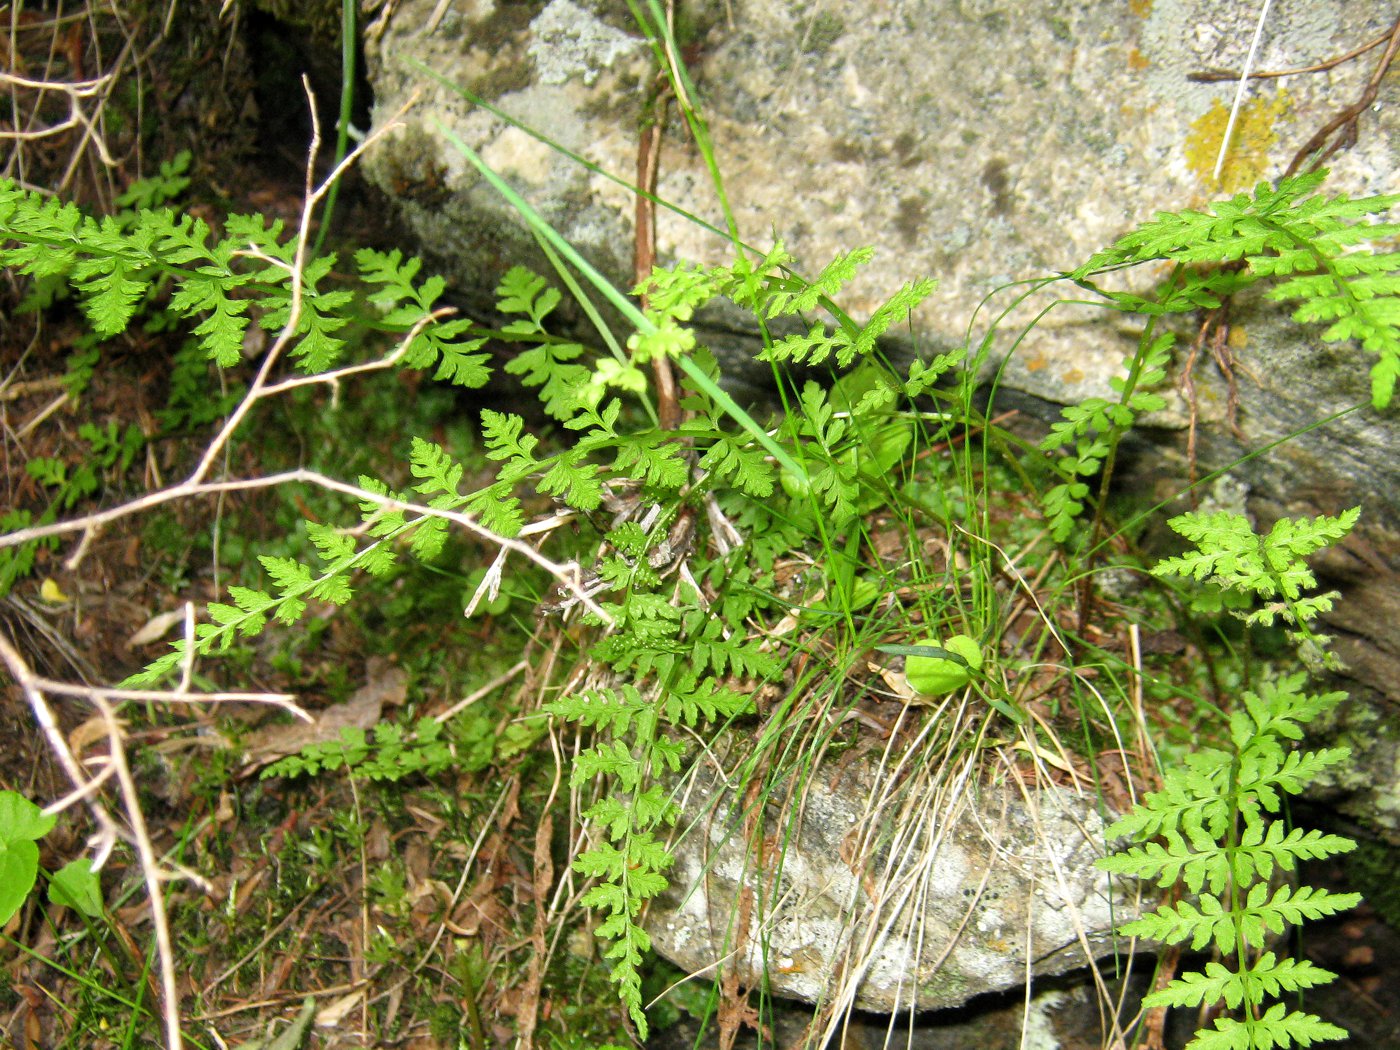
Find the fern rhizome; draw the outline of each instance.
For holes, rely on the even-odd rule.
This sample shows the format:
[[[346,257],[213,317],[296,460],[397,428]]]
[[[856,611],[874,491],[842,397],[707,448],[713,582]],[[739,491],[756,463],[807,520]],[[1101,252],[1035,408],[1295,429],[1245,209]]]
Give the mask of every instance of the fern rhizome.
[[[147,209],[117,225],[0,182],[0,261],[36,279],[36,297],[70,287],[99,335],[112,336],[157,302],[190,322],[215,366],[239,364],[249,324],[283,332],[296,369],[321,376],[368,352],[345,337],[367,330],[401,338],[401,351],[368,365],[417,367],[458,386],[482,386],[489,373],[481,342],[490,334],[521,347],[507,367],[571,440],[546,447],[519,414],[483,409],[479,429],[495,476],[472,488],[466,466],[440,445],[414,436],[407,454],[408,490],[368,476],[347,489],[360,500],[361,522],[354,530],[306,522],[319,562],[265,556],[266,587],[233,586],[186,641],[130,679],[130,685],[159,685],[194,657],[218,653],[276,623],[295,625],[314,600],[340,606],[351,599],[357,577],[387,575],[403,555],[429,561],[441,555],[451,523],[469,527],[502,551],[472,601],[493,597],[508,556],[543,558],[523,539],[569,524],[595,533],[594,551],[558,567],[559,592],[543,609],[598,627],[586,655],[596,671],[589,683],[547,704],[547,714],[593,734],[572,761],[574,786],[600,786],[585,814],[593,839],[573,867],[596,881],[584,902],[600,910],[612,978],[640,1034],[648,1030],[642,995],[643,907],[665,887],[676,804],[662,782],[685,758],[681,731],[727,723],[750,711],[758,688],[785,671],[773,643],[751,628],[771,615],[850,627],[881,592],[859,570],[867,516],[918,491],[912,465],[920,449],[989,426],[971,404],[975,366],[961,349],[896,370],[880,361],[877,344],[933,291],[932,280],[911,281],[860,325],[834,304],[869,248],[837,258],[813,282],[796,277],[781,243],[765,254],[740,251],[731,266],[658,268],[639,290],[648,306],[633,337],[601,354],[548,330],[561,295],[536,274],[513,268],[497,290],[499,311],[512,320],[497,332],[434,313],[445,286],[399,253],[357,252],[355,286],[336,282],[334,255],[301,262],[295,240],[260,218],[230,218],[220,238],[199,220]],[[1099,273],[1162,258],[1181,264],[1156,297],[1101,291],[1109,307],[1149,318],[1138,349],[1114,387],[1118,400],[1094,399],[1068,409],[1042,448],[1059,481],[1043,502],[1053,536],[1066,541],[1090,504],[1099,522],[1117,440],[1161,399],[1149,390],[1165,378],[1172,336],[1158,329],[1161,317],[1211,305],[1259,277],[1283,277],[1271,295],[1300,303],[1299,319],[1331,321],[1325,338],[1357,338],[1374,355],[1374,403],[1388,403],[1398,366],[1396,257],[1347,248],[1395,230],[1361,221],[1397,198],[1353,202],[1313,195],[1321,176],[1291,179],[1197,213],[1161,217],[1067,277],[1095,291]],[[1164,1002],[1219,1000],[1245,1009],[1241,1038],[1220,1029],[1232,1048],[1278,1043],[1274,1010],[1259,1015],[1262,996],[1316,983],[1320,970],[1256,954],[1266,930],[1348,904],[1351,898],[1268,887],[1273,868],[1341,849],[1341,839],[1274,830],[1280,791],[1293,791],[1341,752],[1296,755],[1281,746],[1332,698],[1308,698],[1287,678],[1250,695],[1230,717],[1230,746],[1197,754],[1116,831],[1164,839],[1106,863],[1122,873],[1186,883],[1201,899],[1141,920],[1129,932],[1235,952],[1242,967],[1227,978],[1214,968]],[[687,325],[695,309],[720,296],[751,312],[765,337],[764,360],[850,369],[829,387],[806,382],[771,426],[759,426],[722,391],[717,364]],[[1321,606],[1299,594],[1301,545],[1252,547],[1233,524],[1204,522],[1195,534],[1211,567],[1192,560],[1192,574],[1248,571],[1254,593],[1280,598],[1299,630]],[[382,759],[358,736],[286,765],[285,773],[341,765],[390,778],[438,768],[438,729],[419,724],[408,762],[398,736]],[[779,596],[772,572],[780,555],[815,544],[824,555],[821,584],[804,605]],[[679,429],[658,427],[646,367],[661,357],[682,365]],[[793,336],[770,338],[769,323],[822,311],[832,318]],[[526,498],[550,498],[559,510],[532,522]],[[956,519],[944,496],[920,510]],[[1202,271],[1197,263],[1233,261],[1245,267]],[[1310,537],[1336,533],[1335,526],[1298,527]],[[927,608],[920,635],[946,614]]]

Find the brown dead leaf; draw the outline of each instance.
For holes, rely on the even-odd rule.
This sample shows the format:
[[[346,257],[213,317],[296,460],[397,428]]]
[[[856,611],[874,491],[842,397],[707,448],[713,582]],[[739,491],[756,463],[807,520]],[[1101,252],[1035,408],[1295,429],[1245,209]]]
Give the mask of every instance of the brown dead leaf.
[[[109,722],[100,716],[94,716],[87,719],[70,732],[68,740],[69,747],[75,756],[80,756],[94,743],[107,740],[109,733]],[[124,720],[117,719],[116,724],[118,729],[124,729],[127,724]]]
[[[288,755],[295,754],[310,744],[332,742],[338,739],[343,728],[358,728],[368,730],[380,721],[384,707],[401,704],[406,697],[407,675],[403,670],[382,660],[371,660],[367,666],[368,682],[343,703],[326,708],[309,724],[302,723],[266,727],[250,735],[243,772],[245,774]]]
[[[184,608],[167,610],[152,617],[126,640],[127,648],[134,649],[157,642],[166,636],[173,628],[182,623],[185,617]]]

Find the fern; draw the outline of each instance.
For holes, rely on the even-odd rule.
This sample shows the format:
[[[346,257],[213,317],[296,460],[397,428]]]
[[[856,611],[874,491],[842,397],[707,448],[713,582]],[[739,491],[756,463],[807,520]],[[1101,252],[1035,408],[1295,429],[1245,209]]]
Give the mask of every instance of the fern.
[[[362,728],[349,726],[341,728],[338,739],[309,744],[293,755],[287,756],[265,767],[259,774],[260,778],[310,776],[343,768],[359,776],[382,782],[396,782],[414,775],[432,776],[451,766],[456,758],[442,723],[435,719],[426,717],[418,720],[411,729],[386,721],[374,727],[372,737]]]
[[[35,521],[31,511],[17,509],[0,516],[0,532],[50,523],[99,491],[105,474],[124,474],[146,442],[139,428],[133,425],[120,430],[115,421],[110,421],[104,430],[86,422],[78,427],[78,438],[89,446],[76,468],[57,458],[35,457],[25,462],[25,472],[42,489],[47,491],[48,504]],[[56,539],[32,541],[17,547],[0,547],[0,597],[5,597],[16,582],[31,573],[39,548],[55,549]]]
[[[1046,493],[1043,503],[1053,538],[1062,543],[1074,532],[1077,518],[1082,514],[1091,490],[1086,480],[1103,470],[1124,434],[1131,429],[1140,415],[1161,409],[1167,402],[1151,390],[1164,380],[1174,338],[1169,332],[1153,338],[1150,325],[1144,332],[1137,353],[1123,362],[1125,374],[1110,381],[1118,401],[1092,397],[1077,405],[1067,406],[1039,447],[1046,452],[1062,452],[1053,467],[1063,480]]]
[[[1316,194],[1327,174],[1326,170],[1281,179],[1276,188],[1261,182],[1252,195],[1243,193],[1200,210],[1161,215],[1116,242],[1069,276],[1085,285],[1096,271],[1164,259],[1185,265],[1243,262],[1244,270],[1226,276],[1198,275],[1160,308],[1169,312],[1219,305],[1221,294],[1231,294],[1263,278],[1278,280],[1266,294],[1273,300],[1295,304],[1293,318],[1301,323],[1325,323],[1324,341],[1353,340],[1378,358],[1371,370],[1372,402],[1377,409],[1389,406],[1400,371],[1400,253],[1372,251],[1364,245],[1384,243],[1400,233],[1400,224],[1367,220],[1400,204],[1400,193],[1352,200],[1345,195],[1326,197]],[[1143,300],[1123,293],[1103,293],[1122,310],[1142,311]]]
[[[661,732],[662,726],[693,726],[703,718],[730,720],[749,708],[749,699],[706,680],[689,689],[663,689],[648,697],[633,685],[573,694],[546,705],[547,712],[600,732],[604,738],[578,755],[571,780],[578,787],[598,777],[606,778],[613,789],[583,814],[603,837],[574,860],[573,869],[597,882],[584,896],[582,903],[605,913],[596,935],[609,944],[603,955],[612,962],[611,980],[643,1039],[649,1030],[642,1004],[640,967],[651,940],[638,921],[643,906],[668,886],[665,874],[674,859],[656,834],[675,821],[678,810],[654,778],[663,772],[679,772],[683,754],[681,745]]]
[[[931,279],[922,279],[905,285],[873,313],[865,325],[859,328],[842,318],[842,325],[829,332],[823,324],[813,325],[805,335],[793,335],[766,346],[758,358],[763,361],[811,365],[821,364],[834,356],[838,368],[848,368],[859,358],[864,358],[874,351],[878,339],[892,327],[905,321],[915,308],[935,290],[936,282]],[[797,296],[788,291],[775,293],[769,300],[769,315],[810,310],[825,296],[833,293],[853,272],[857,264],[868,261],[872,253],[852,253],[833,262],[813,286]],[[819,286],[832,288],[832,293],[815,291]]]
[[[527,387],[540,387],[539,396],[545,411],[556,419],[568,420],[580,406],[580,393],[589,380],[589,369],[576,361],[583,353],[583,347],[575,342],[551,339],[543,323],[560,301],[560,292],[547,286],[544,279],[522,267],[512,267],[496,289],[498,310],[504,314],[520,314],[524,316],[507,324],[502,331],[503,335],[528,341],[537,341],[538,345],[521,351],[504,367]]]
[[[1244,616],[1246,623],[1272,625],[1277,617],[1293,626],[1292,636],[1299,642],[1309,641],[1318,649],[1328,640],[1315,634],[1308,626],[1317,616],[1331,609],[1337,592],[1314,595],[1303,593],[1317,584],[1312,571],[1302,559],[1345,536],[1359,518],[1359,508],[1352,508],[1335,517],[1321,516],[1311,519],[1279,519],[1266,537],[1256,535],[1245,518],[1225,512],[1184,514],[1169,521],[1169,526],[1198,546],[1181,557],[1163,559],[1152,571],[1157,577],[1183,576],[1207,583],[1222,591],[1232,591],[1266,599],[1266,605]]]
[[[1267,947],[1270,939],[1293,925],[1355,907],[1360,896],[1270,883],[1278,872],[1293,873],[1301,860],[1319,859],[1349,851],[1356,845],[1344,837],[1292,828],[1277,820],[1286,795],[1299,793],[1324,770],[1347,759],[1347,748],[1288,751],[1284,742],[1300,740],[1304,725],[1339,702],[1344,694],[1304,694],[1305,675],[1299,672],[1245,693],[1229,720],[1229,747],[1204,749],[1188,755],[1185,767],[1166,771],[1162,786],[1108,829],[1109,838],[1131,836],[1137,843],[1097,862],[1102,870],[1171,886],[1180,881],[1195,899],[1168,903],[1120,927],[1119,933],[1202,950],[1208,947],[1233,960],[1233,968],[1211,961],[1201,973],[1185,973],[1145,999],[1144,1006],[1192,1006],[1220,1002],[1242,1016],[1217,1020],[1215,1031],[1201,1030],[1187,1050],[1265,1050],[1345,1037],[1344,1030],[1278,1003],[1265,1009],[1265,1001],[1331,981],[1335,975],[1308,962],[1280,961]],[[1350,510],[1339,517],[1279,522],[1268,536],[1257,536],[1242,517],[1231,515],[1186,515],[1170,523],[1197,544],[1196,550],[1157,565],[1157,575],[1187,575],[1255,596],[1284,595],[1292,622],[1304,630],[1323,607],[1301,593],[1315,582],[1302,558],[1343,536],[1357,518]]]
[[[223,238],[216,238],[206,222],[171,210],[143,208],[120,218],[97,219],[0,179],[0,263],[33,278],[42,290],[61,280],[72,286],[94,331],[104,339],[121,333],[162,288],[172,287],[166,310],[191,324],[210,360],[224,368],[240,364],[247,327],[255,319],[262,328],[277,332],[290,321],[296,244],[279,221],[270,223],[260,216],[228,216]],[[309,260],[302,269],[301,306],[289,355],[308,374],[328,370],[341,360],[346,344],[341,334],[351,323],[390,333],[407,332],[427,317],[444,287],[439,277],[416,284],[417,261],[365,250],[356,256],[362,281],[380,287],[363,310],[352,290],[326,288],[337,260],[333,254]],[[436,367],[436,376],[464,386],[481,386],[487,378],[481,338],[462,338],[475,331],[471,323],[456,320],[425,326],[405,355],[413,368]],[[172,168],[159,187],[138,187],[141,199],[161,200],[181,176]]]
[[[305,530],[323,565],[314,567],[291,558],[262,556],[257,559],[272,583],[271,589],[230,586],[231,603],[212,602],[207,609],[211,622],[196,625],[192,650],[184,640],[174,643],[171,650],[125,681],[130,686],[153,685],[175,671],[189,656],[225,653],[237,637],[255,637],[272,621],[289,626],[301,620],[313,600],[343,606],[354,596],[349,577],[358,570],[377,577],[390,572],[398,555],[392,541],[406,538],[411,552],[422,561],[436,558],[446,541],[446,525],[440,517],[424,515],[409,516],[372,499],[361,502],[361,515],[371,541],[362,545],[329,525],[307,521]],[[409,468],[418,481],[417,491],[430,497],[428,504],[436,509],[461,511],[473,498],[459,492],[463,467],[432,442],[414,439]],[[391,499],[408,500],[377,480],[361,476],[359,485],[369,493]],[[497,524],[510,524],[510,507],[497,507]]]

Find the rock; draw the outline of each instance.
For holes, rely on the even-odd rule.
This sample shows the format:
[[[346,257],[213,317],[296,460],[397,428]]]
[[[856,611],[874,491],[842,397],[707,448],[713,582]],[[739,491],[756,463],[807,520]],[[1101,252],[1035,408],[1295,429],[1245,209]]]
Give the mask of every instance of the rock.
[[[1365,85],[1372,63],[1354,60],[1324,73],[1254,82],[1220,186],[1212,173],[1234,84],[1190,82],[1193,70],[1241,67],[1253,36],[1256,10],[1195,0],[1113,5],[898,0],[863,7],[791,5],[764,0],[688,4],[683,40],[741,231],[755,243],[780,236],[810,273],[841,252],[873,242],[877,258],[847,287],[842,306],[860,317],[911,277],[935,275],[941,287],[913,319],[912,340],[923,347],[961,344],[982,297],[1010,282],[1069,269],[1157,210],[1197,205],[1280,172],[1295,149]],[[367,157],[367,172],[392,198],[426,250],[455,276],[466,299],[484,307],[505,268],[522,261],[546,268],[523,223],[444,138],[448,128],[478,150],[606,275],[630,285],[633,205],[629,192],[453,94],[408,63],[412,60],[492,101],[527,125],[626,179],[635,173],[639,123],[654,76],[651,55],[621,4],[574,0],[509,5],[403,0],[368,33],[367,54],[379,122],[416,90],[425,95],[404,126]],[[1365,397],[1368,360],[1353,347],[1320,346],[1316,330],[1299,330],[1278,307],[1253,305],[1235,321],[1243,441],[1209,442],[1200,456],[1203,473]],[[1364,411],[1297,439],[1243,470],[1275,496],[1303,470],[1310,483],[1361,499],[1374,523],[1400,524],[1400,469],[1394,418]],[[1000,395],[1044,413],[1107,390],[1135,334],[1103,312],[1060,310],[1043,321],[1001,374]],[[1274,10],[1255,68],[1301,67],[1345,51],[1389,25],[1380,8],[1317,1]],[[1334,158],[1333,188],[1359,195],[1391,189],[1400,158],[1399,87],[1391,77],[1356,146]],[[659,196],[723,226],[702,158],[673,113],[660,165]],[[733,253],[726,239],[663,209],[657,222],[660,258],[724,263]],[[1205,378],[1197,408],[1214,436],[1227,403],[1221,386]],[[744,372],[754,342],[708,333],[731,371]],[[1188,418],[1181,398],[1154,422],[1179,433]],[[1034,300],[1004,324],[1003,352]]]
[[[1093,863],[1104,847],[1097,801],[1063,789],[1030,790],[1005,780],[950,791],[942,798],[921,797],[912,777],[897,788],[872,760],[832,761],[811,771],[800,788],[785,780],[753,818],[707,760],[684,791],[682,826],[691,829],[679,848],[669,891],[652,903],[645,920],[656,950],[690,973],[738,972],[741,982],[806,1002],[822,1001],[882,1012],[955,1006],[983,993],[1024,985],[1029,977],[1065,973],[1114,950],[1110,927],[1134,913],[1120,881],[1117,894]],[[748,927],[741,937],[736,926],[748,895]]]
[[[766,1039],[744,1030],[735,1045],[742,1050],[768,1050],[775,1046],[795,1048],[838,1046],[843,1050],[966,1050],[970,1047],[998,1050],[1100,1050],[1115,1043],[1105,1024],[1111,1016],[1095,992],[1086,987],[1035,989],[1028,1002],[1022,993],[985,997],[966,1007],[922,1014],[893,1016],[857,1013],[838,1019],[838,1040],[823,1042],[820,1027],[813,1033],[811,1012],[794,1005],[775,1003],[772,1037]],[[713,1050],[721,1045],[713,1022],[703,1037],[696,1022],[684,1019],[674,1027],[653,1035],[647,1043],[649,1050]],[[1191,1033],[1185,1029],[1186,1011],[1176,1011],[1166,1046],[1183,1047]],[[1139,969],[1126,1017],[1147,986],[1150,973]]]

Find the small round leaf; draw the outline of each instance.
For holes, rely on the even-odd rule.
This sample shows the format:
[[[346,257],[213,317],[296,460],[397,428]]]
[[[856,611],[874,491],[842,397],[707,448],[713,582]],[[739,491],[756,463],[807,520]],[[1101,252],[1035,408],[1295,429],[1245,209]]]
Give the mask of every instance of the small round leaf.
[[[20,907],[34,884],[37,876],[39,850],[34,841],[26,839],[0,843],[0,929],[4,926]]]
[[[80,858],[70,862],[52,876],[48,893],[51,903],[70,907],[90,917],[101,917],[103,910],[99,877],[92,869],[91,861],[87,858]]]
[[[965,635],[955,635],[941,643],[931,638],[917,644],[939,649],[962,659],[933,656],[910,656],[906,657],[905,672],[908,683],[919,694],[931,696],[946,695],[968,684],[976,671],[980,670],[983,660],[980,648],[973,639]]]

